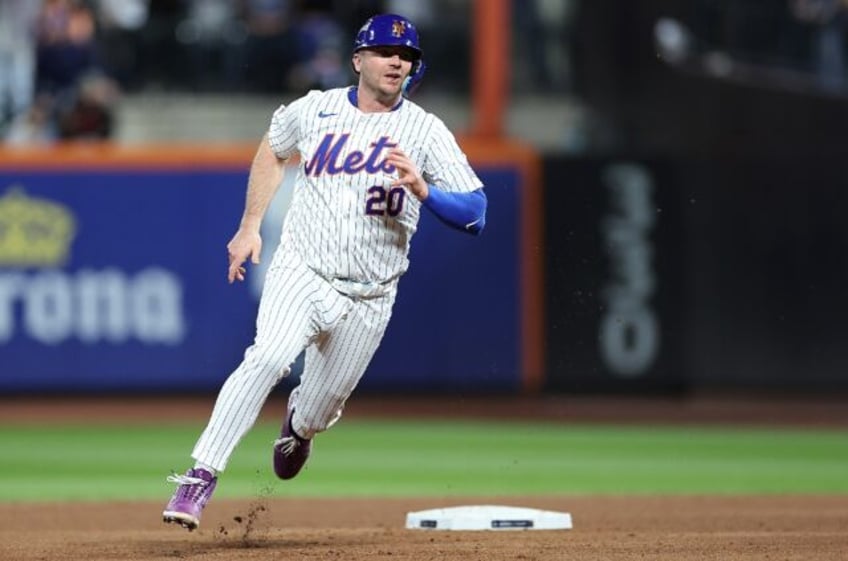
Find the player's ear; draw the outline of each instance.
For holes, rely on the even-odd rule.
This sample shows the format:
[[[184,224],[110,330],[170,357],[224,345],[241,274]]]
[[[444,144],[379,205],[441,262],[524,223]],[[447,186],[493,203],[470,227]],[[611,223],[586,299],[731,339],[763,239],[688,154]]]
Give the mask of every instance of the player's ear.
[[[361,60],[361,56],[359,52],[355,52],[352,56],[351,63],[353,69],[356,74],[360,74]]]

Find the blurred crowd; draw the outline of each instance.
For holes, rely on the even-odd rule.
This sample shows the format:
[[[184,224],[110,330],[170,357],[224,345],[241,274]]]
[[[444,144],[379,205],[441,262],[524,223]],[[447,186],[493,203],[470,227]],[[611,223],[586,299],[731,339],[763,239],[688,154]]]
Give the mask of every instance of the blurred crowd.
[[[312,88],[329,88],[352,82],[349,62],[351,40],[366,18],[378,12],[400,12],[417,23],[430,70],[422,91],[464,95],[470,91],[471,18],[475,0],[0,0],[0,141],[11,144],[45,143],[68,139],[102,139],[111,137],[116,127],[116,105],[122,96],[153,91],[279,94],[301,94]],[[848,22],[848,0],[692,0],[679,9],[684,20],[708,49],[725,52],[748,63],[802,72],[818,82],[819,88],[831,92],[848,92],[845,39]],[[591,37],[575,40],[585,0],[511,0],[512,65],[509,71],[513,93],[580,96],[580,59],[596,48]]]
[[[62,0],[29,1],[21,0],[0,0],[0,113],[4,139],[11,143],[43,142],[58,138],[82,136],[107,137],[112,126],[109,108],[117,92],[115,84],[101,69],[97,61],[95,13],[85,4]]]
[[[189,91],[251,93],[304,92],[312,88],[330,88],[350,82],[349,54],[353,36],[364,21],[375,13],[389,11],[405,14],[417,23],[426,38],[428,56],[453,57],[457,74],[441,73],[443,81],[467,79],[467,33],[470,2],[463,0],[0,0],[0,139],[9,144],[28,144],[70,139],[108,139],[114,130],[115,105],[121,95],[142,91]]]
[[[724,52],[734,59],[761,67],[794,73],[800,78],[811,81],[817,89],[833,92],[846,91],[846,36],[848,21],[848,0],[736,0],[732,2],[725,0],[697,0],[686,5],[689,9],[687,21],[706,49]]]
[[[474,0],[0,0],[0,140],[9,145],[110,138],[116,128],[116,105],[122,96],[148,92],[199,92],[261,94],[301,94],[313,88],[325,89],[353,82],[349,61],[352,41],[365,19],[378,12],[402,13],[417,24],[430,68],[424,89],[462,96],[470,91],[471,18]],[[527,62],[514,66],[511,76],[515,91],[563,92],[570,87],[570,60],[567,55],[571,24],[579,0],[512,0],[512,56]]]

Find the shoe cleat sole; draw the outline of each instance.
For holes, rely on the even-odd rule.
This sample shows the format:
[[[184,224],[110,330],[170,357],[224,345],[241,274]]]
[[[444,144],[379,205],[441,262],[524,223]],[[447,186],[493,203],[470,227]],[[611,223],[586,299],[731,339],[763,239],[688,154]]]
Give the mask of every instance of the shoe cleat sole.
[[[199,521],[193,518],[175,513],[165,513],[163,516],[163,522],[168,523],[174,523],[178,524],[189,531],[193,531],[199,527]]]

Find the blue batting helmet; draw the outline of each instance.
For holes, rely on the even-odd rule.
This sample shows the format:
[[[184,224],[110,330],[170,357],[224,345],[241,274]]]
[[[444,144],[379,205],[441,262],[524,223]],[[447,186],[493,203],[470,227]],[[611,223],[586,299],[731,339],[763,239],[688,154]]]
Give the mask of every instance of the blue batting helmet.
[[[420,82],[426,67],[423,60],[423,53],[420,47],[418,33],[414,24],[405,17],[394,14],[381,14],[372,17],[361,27],[355,39],[353,53],[366,48],[385,46],[395,46],[406,47],[414,52],[415,58],[410,74],[403,86],[404,95],[409,95]]]
[[[411,48],[419,59],[423,54],[420,48],[417,30],[413,23],[404,17],[394,14],[379,14],[366,21],[357,34],[354,44],[354,52],[364,48],[383,46],[401,46]]]

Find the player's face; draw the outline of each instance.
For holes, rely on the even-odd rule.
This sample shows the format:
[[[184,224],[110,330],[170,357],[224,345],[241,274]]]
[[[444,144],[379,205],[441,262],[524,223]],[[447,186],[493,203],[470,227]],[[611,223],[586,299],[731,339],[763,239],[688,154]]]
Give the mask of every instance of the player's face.
[[[363,49],[354,54],[353,62],[356,69],[360,74],[360,88],[364,88],[375,95],[379,99],[392,99],[400,95],[403,82],[410,73],[414,60],[415,52],[405,47],[394,47],[390,46]]]

